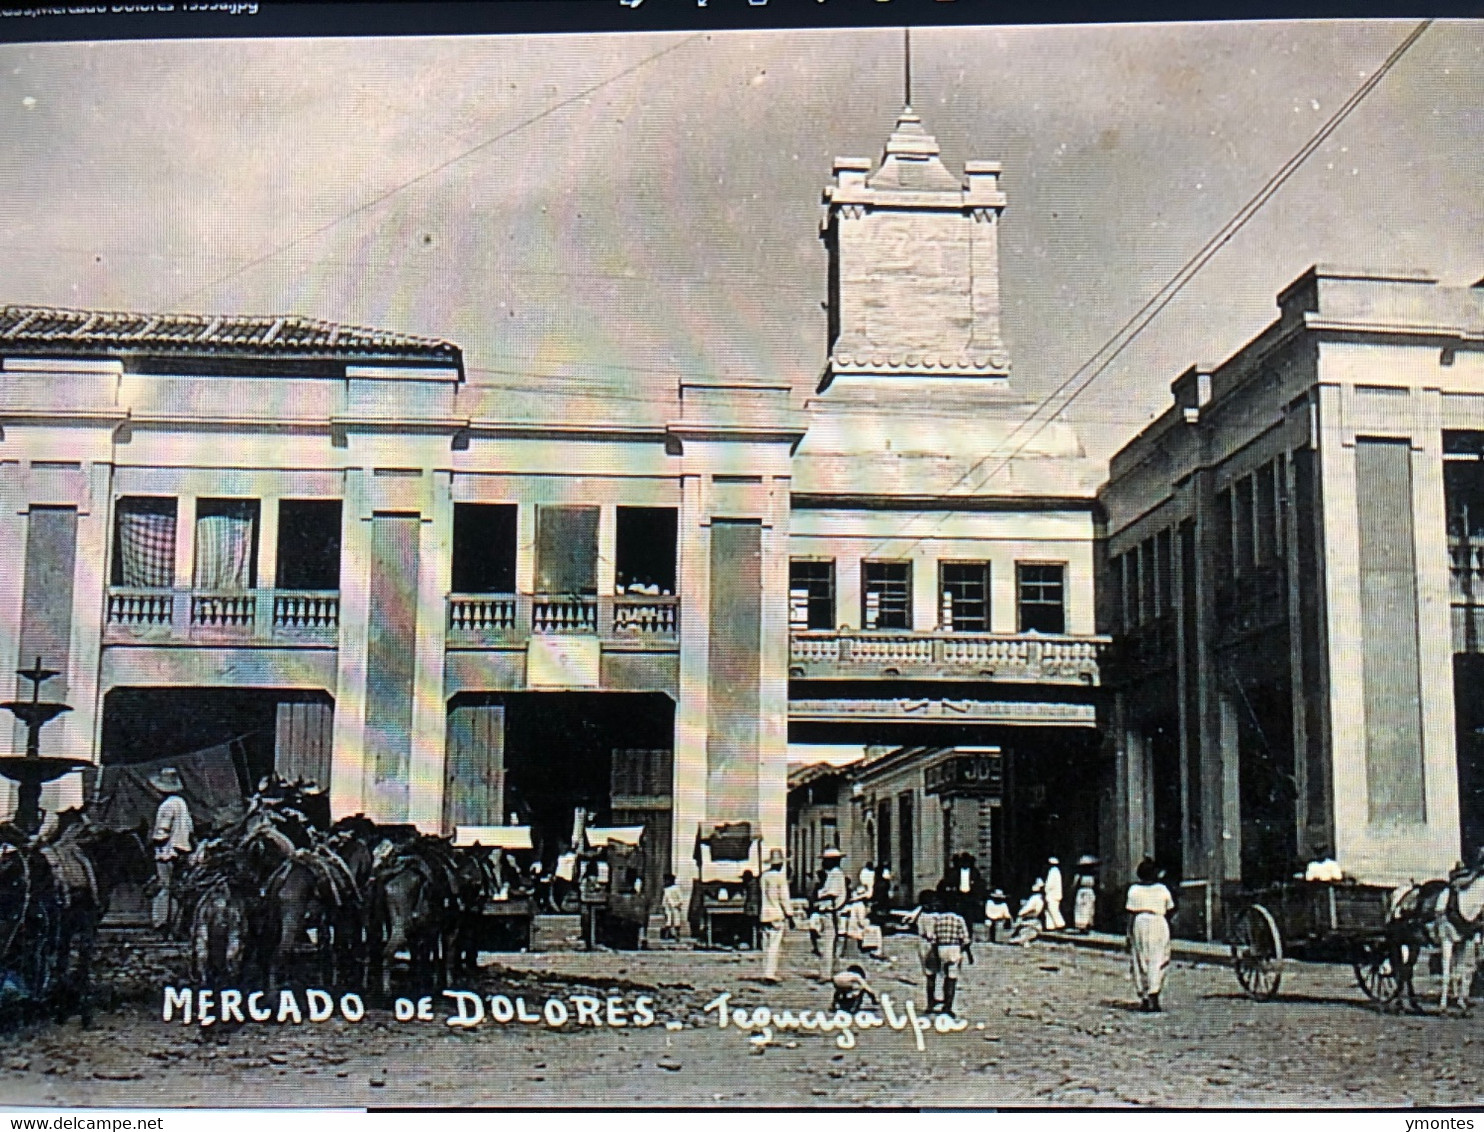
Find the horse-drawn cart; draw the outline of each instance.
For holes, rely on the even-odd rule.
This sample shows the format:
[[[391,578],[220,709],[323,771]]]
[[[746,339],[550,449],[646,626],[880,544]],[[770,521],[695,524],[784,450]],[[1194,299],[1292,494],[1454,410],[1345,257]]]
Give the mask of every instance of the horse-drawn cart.
[[[1256,1001],[1269,1001],[1277,995],[1288,960],[1350,964],[1362,992],[1383,1006],[1396,1000],[1402,989],[1393,965],[1394,943],[1393,889],[1387,886],[1295,880],[1248,893],[1236,902],[1227,932],[1235,975],[1245,992]]]
[[[456,829],[453,845],[458,848],[476,848],[490,851],[486,870],[490,881],[479,908],[472,918],[471,929],[475,946],[480,951],[532,950],[534,945],[535,901],[524,881],[525,875],[521,855],[529,856],[533,846],[530,829],[526,826],[461,826]]]

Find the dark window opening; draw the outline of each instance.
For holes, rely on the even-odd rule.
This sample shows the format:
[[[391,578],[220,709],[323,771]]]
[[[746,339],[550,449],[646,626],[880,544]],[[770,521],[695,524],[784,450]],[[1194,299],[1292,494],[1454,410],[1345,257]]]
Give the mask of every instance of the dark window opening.
[[[1253,478],[1249,476],[1239,480],[1235,486],[1234,501],[1234,546],[1236,571],[1241,573],[1251,568],[1254,564],[1255,539],[1254,492]]]
[[[177,500],[172,497],[127,497],[118,499],[116,507],[114,553],[111,570],[112,585],[155,589],[174,585],[176,542]]]
[[[466,594],[487,593],[514,594],[516,586],[517,528],[518,507],[513,504],[489,504],[461,503],[454,506],[451,588],[453,593]]]
[[[542,505],[537,508],[536,570],[536,592],[547,595],[595,596],[597,592],[596,563],[597,565],[599,508],[592,506],[558,506]]]
[[[1124,556],[1120,555],[1112,558],[1110,565],[1109,597],[1110,629],[1114,635],[1126,632],[1127,622],[1125,613],[1124,572]]]
[[[334,591],[339,589],[341,546],[341,502],[337,500],[280,500],[279,507],[276,586],[285,590]]]
[[[1171,531],[1167,528],[1158,533],[1155,544],[1156,582],[1156,603],[1161,616],[1170,616],[1173,611],[1173,555]]]
[[[1150,623],[1158,617],[1159,611],[1156,600],[1157,593],[1156,576],[1157,570],[1155,540],[1151,537],[1143,541],[1140,546],[1141,616],[1141,623]]]
[[[835,565],[833,560],[817,560],[795,559],[790,561],[790,627],[794,629],[831,630],[835,628]]]
[[[618,507],[616,529],[615,586],[619,594],[673,595],[676,588],[677,527],[678,514],[675,508],[635,507]]]
[[[1065,632],[1064,588],[1064,567],[1059,564],[1019,564],[1017,568],[1019,604],[1019,628],[1021,632],[1037,632],[1049,634],[1061,634]]]
[[[1212,529],[1211,536],[1214,553],[1214,570],[1216,583],[1221,586],[1230,581],[1233,574],[1233,545],[1232,496],[1229,489],[1216,494],[1212,514]]]
[[[862,567],[863,578],[862,595],[862,624],[864,629],[910,629],[912,624],[911,611],[911,562],[863,562]]]
[[[1280,543],[1278,529],[1278,515],[1274,463],[1268,463],[1259,468],[1255,475],[1255,499],[1256,559],[1259,564],[1264,564],[1276,558]]]
[[[944,562],[940,565],[941,625],[955,632],[988,632],[990,627],[991,566],[985,562]]]

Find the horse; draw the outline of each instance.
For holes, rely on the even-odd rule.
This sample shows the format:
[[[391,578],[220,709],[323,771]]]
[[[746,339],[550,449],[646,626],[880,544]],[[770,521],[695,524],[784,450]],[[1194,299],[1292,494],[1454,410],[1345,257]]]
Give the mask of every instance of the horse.
[[[34,854],[44,862],[50,875],[51,898],[59,914],[56,937],[54,981],[56,990],[64,992],[59,998],[57,1022],[66,1021],[74,1002],[84,1028],[92,1023],[91,965],[99,924],[108,907],[113,893],[120,884],[144,884],[154,875],[154,863],[143,829],[120,832],[94,824],[84,817],[51,842],[40,846]]]
[[[1441,957],[1442,981],[1438,1011],[1446,1013],[1451,998],[1463,1012],[1469,1010],[1469,995],[1477,949],[1471,954],[1467,949],[1484,927],[1484,870],[1459,870],[1447,880],[1432,880],[1410,890],[1399,900],[1388,932],[1393,966],[1409,1002],[1417,1002],[1412,976],[1418,958],[1425,947],[1437,947]]]
[[[451,975],[460,974],[471,952],[468,917],[487,888],[487,877],[477,860],[452,848],[445,839],[424,835],[392,852],[379,865],[373,882],[369,922],[373,979],[385,993],[390,993],[391,967],[398,951],[408,951],[411,971],[430,970],[437,987],[447,986]]]
[[[263,888],[266,911],[266,933],[262,944],[268,984],[273,987],[287,959],[312,930],[323,976],[334,986],[343,972],[357,971],[362,950],[362,890],[354,869],[341,853],[359,858],[360,845],[348,836],[337,845],[325,841],[308,850],[298,850],[280,864]],[[364,861],[369,864],[369,850],[364,850]]]
[[[52,988],[61,913],[49,863],[32,849],[24,838],[7,837],[0,830],[0,983],[7,996],[19,994],[32,1001],[44,1001]]]

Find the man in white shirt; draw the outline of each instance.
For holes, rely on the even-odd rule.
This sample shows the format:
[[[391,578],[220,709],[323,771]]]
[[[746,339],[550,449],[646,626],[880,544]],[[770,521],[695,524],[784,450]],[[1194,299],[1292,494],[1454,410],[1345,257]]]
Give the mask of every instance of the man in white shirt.
[[[158,806],[152,833],[158,888],[152,903],[152,924],[157,929],[166,928],[170,921],[173,880],[176,860],[191,852],[194,827],[189,809],[183,797],[183,783],[177,770],[171,766],[162,769],[149,779],[149,784],[166,796]]]
[[[781,849],[776,848],[770,851],[766,869],[761,879],[760,890],[761,895],[759,918],[763,934],[764,952],[764,966],[763,981],[773,983],[779,982],[778,970],[785,928],[792,925],[791,899],[784,870],[785,856]]]
[[[1061,909],[1063,894],[1063,883],[1058,857],[1050,857],[1044,883],[1045,913],[1044,925],[1046,931],[1060,931],[1065,929],[1066,925]]]
[[[816,907],[821,917],[821,982],[830,983],[836,970],[837,946],[840,913],[849,898],[848,882],[841,866],[844,854],[838,848],[826,848],[820,856],[827,874],[815,898]]]

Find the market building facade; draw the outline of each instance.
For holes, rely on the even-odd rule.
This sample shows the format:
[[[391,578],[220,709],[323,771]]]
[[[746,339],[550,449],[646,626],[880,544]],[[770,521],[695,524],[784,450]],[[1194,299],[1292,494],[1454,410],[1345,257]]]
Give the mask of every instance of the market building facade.
[[[272,771],[326,785],[333,811],[445,831],[458,824],[531,823],[547,845],[566,839],[577,807],[604,823],[648,825],[669,866],[688,860],[698,826],[747,820],[770,845],[785,845],[788,750],[843,744],[996,762],[1008,788],[863,780],[838,802],[858,852],[924,877],[955,851],[971,850],[1009,884],[1048,850],[1088,850],[1096,836],[1099,652],[1093,593],[1097,470],[1065,422],[1023,429],[1032,407],[1013,393],[999,318],[999,167],[974,161],[957,177],[911,109],[903,112],[879,162],[841,158],[825,199],[831,352],[821,381],[800,409],[788,374],[733,381],[686,379],[649,402],[557,388],[538,394],[467,380],[461,349],[447,342],[289,317],[183,316],[11,307],[0,310],[0,520],[16,559],[0,581],[0,662],[61,669],[45,694],[74,708],[46,734],[47,748],[109,765],[229,747],[245,785]],[[79,799],[76,779],[48,790],[49,809]]]

